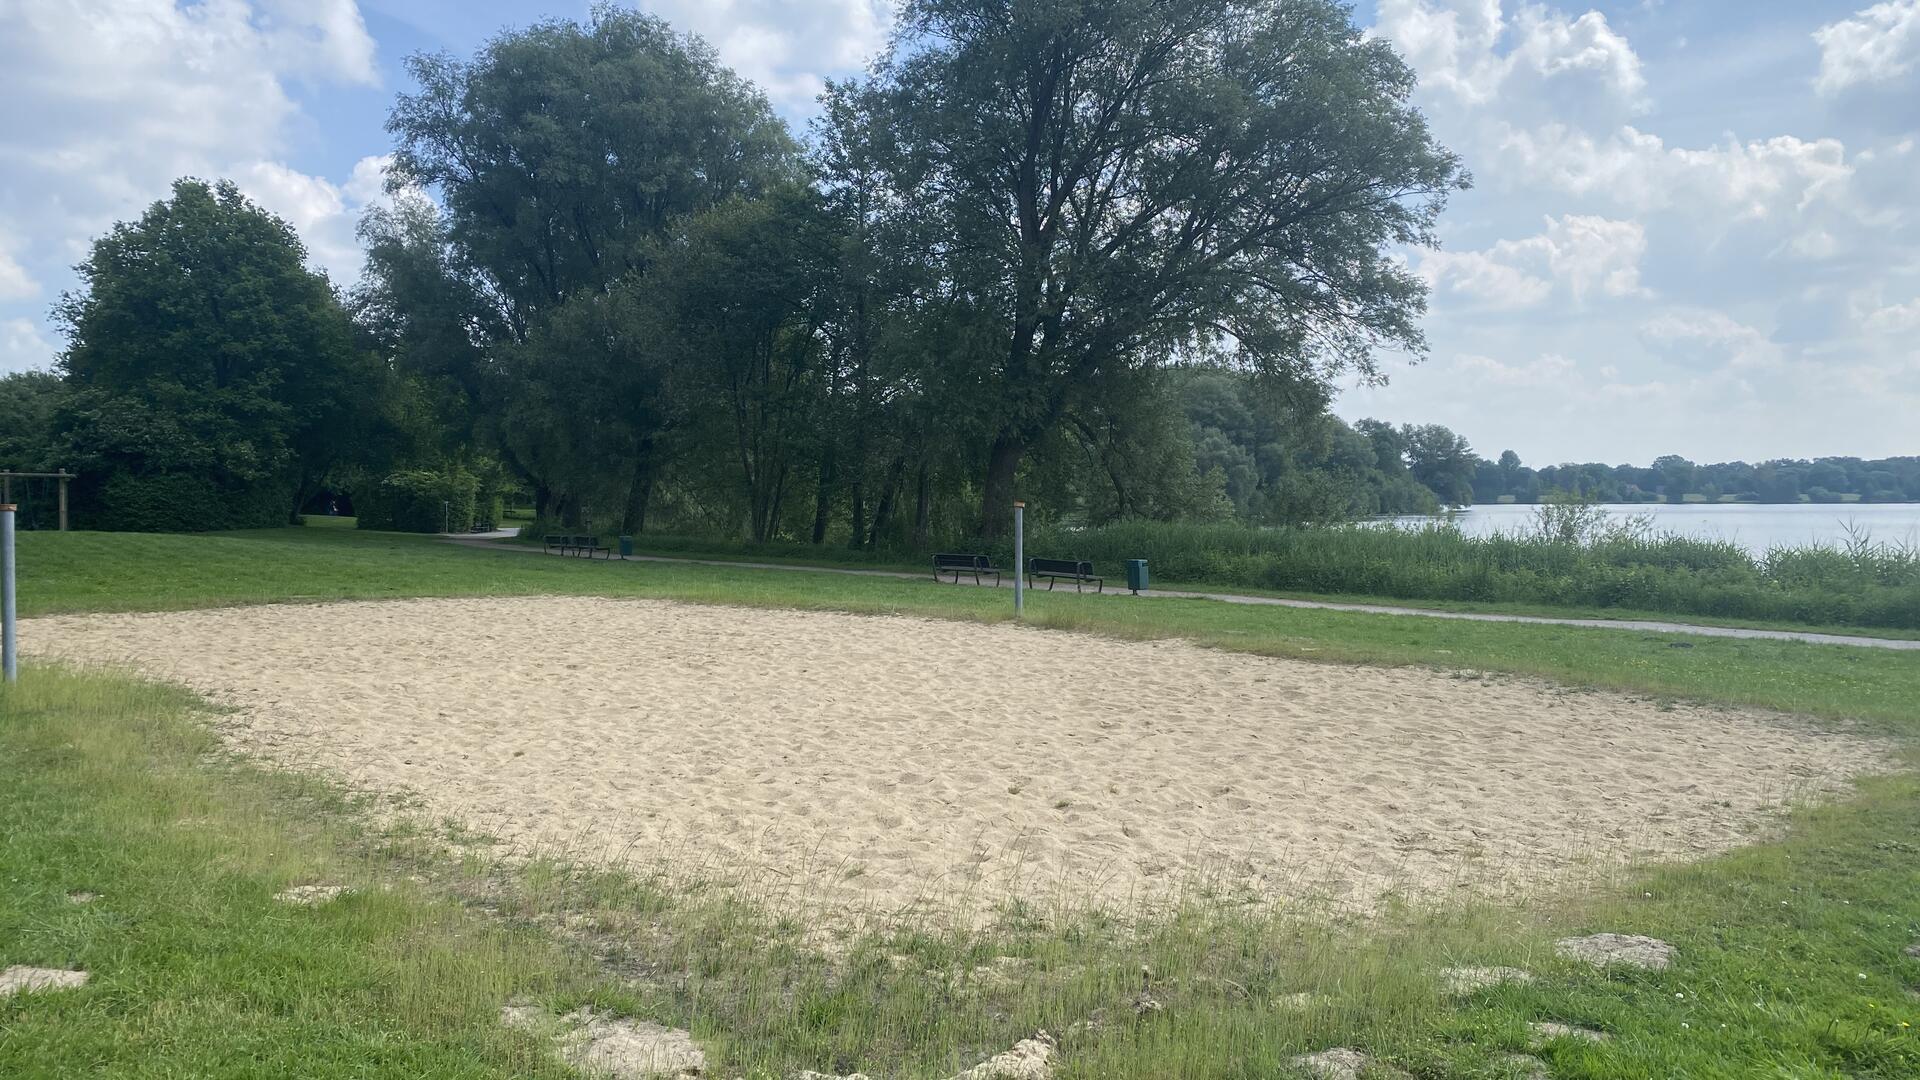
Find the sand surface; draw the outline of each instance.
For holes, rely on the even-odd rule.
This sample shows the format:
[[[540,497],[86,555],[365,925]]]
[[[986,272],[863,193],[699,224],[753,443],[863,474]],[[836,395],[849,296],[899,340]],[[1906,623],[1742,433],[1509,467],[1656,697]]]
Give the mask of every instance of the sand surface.
[[[978,907],[1005,896],[1128,903],[1207,878],[1220,888],[1370,907],[1388,892],[1435,898],[1463,888],[1499,895],[1637,860],[1700,857],[1749,839],[1786,799],[1842,791],[1847,777],[1886,766],[1887,746],[1757,715],[1555,688],[1539,682],[1267,659],[1173,642],[1123,642],[1012,626],[590,598],[502,598],[270,606],[172,614],[68,616],[30,620],[21,638],[28,655],[120,665],[187,684],[237,711],[220,722],[231,744],[289,766],[319,768],[376,790],[403,791],[522,852],[546,850],[731,878],[837,908]]]

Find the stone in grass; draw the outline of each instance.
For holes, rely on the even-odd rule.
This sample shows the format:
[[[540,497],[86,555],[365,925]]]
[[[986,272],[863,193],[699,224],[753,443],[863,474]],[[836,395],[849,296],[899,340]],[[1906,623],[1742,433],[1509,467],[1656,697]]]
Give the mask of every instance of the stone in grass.
[[[1615,964],[1657,971],[1670,967],[1675,950],[1669,943],[1647,936],[1602,933],[1594,935],[1559,939],[1554,946],[1561,956],[1584,961],[1597,968],[1603,968]]]
[[[1606,1032],[1555,1022],[1533,1022],[1528,1024],[1531,1035],[1530,1044],[1534,1049],[1538,1049],[1555,1040],[1566,1038],[1598,1043],[1610,1040],[1612,1036]]]
[[[9,997],[17,994],[83,987],[91,976],[85,971],[42,968],[26,966],[11,966],[0,972],[0,998]]]
[[[290,887],[274,895],[274,899],[281,903],[299,906],[317,906],[331,901],[351,891],[349,886],[335,884],[307,884]]]
[[[1011,1049],[956,1075],[948,1080],[1051,1080],[1056,1041],[1042,1030],[1034,1038],[1020,1041]],[[838,1075],[804,1071],[794,1075],[793,1080],[868,1080],[867,1075],[859,1073]]]
[[[1534,981],[1532,973],[1516,968],[1495,966],[1491,967],[1453,967],[1444,969],[1439,973],[1448,992],[1455,995],[1466,995],[1505,984],[1528,984]]]
[[[590,1076],[611,1077],[615,1080],[674,1080],[701,1075],[706,1065],[704,1054],[687,1032],[643,1021],[598,1016],[590,1006],[556,1018],[537,1006],[505,1006],[500,1013],[504,1025],[537,1032],[552,1032],[563,1060]]]
[[[1291,1062],[1294,1068],[1317,1080],[1359,1080],[1363,1077],[1408,1077],[1406,1073],[1374,1061],[1369,1055],[1353,1048],[1337,1047],[1315,1053],[1294,1057]]]
[[[1048,1080],[1052,1077],[1056,1043],[1044,1030],[1033,1038],[1022,1040],[1011,1049],[954,1076],[951,1080]]]
[[[1904,950],[1904,955],[1913,958],[1920,958],[1920,941],[1917,941],[1909,945]]]
[[[1551,1075],[1545,1063],[1538,1058],[1525,1054],[1508,1054],[1499,1059],[1506,1067],[1505,1075],[1516,1080],[1550,1080]]]
[[[68,893],[66,898],[70,904],[82,905],[91,903],[99,898],[99,894],[88,890],[76,890]]]

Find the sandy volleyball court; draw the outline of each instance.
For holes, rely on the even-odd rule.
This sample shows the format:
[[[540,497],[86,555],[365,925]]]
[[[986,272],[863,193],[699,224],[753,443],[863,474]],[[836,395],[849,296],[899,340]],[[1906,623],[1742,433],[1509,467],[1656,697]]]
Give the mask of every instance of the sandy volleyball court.
[[[1736,712],[1424,671],[1325,665],[1248,656],[1172,642],[1135,643],[1008,626],[585,597],[401,601],[32,619],[21,638],[30,655],[132,665],[238,708],[224,729],[236,747],[379,789],[416,791],[430,807],[524,850],[545,847],[790,882],[810,900],[889,907],[1015,896],[1125,901],[1210,874],[1274,896],[1324,895],[1366,907],[1388,889],[1428,898],[1468,885],[1494,893],[1532,887],[1570,871],[1645,858],[1698,857],[1742,842],[1788,797],[1840,791],[1848,777],[1882,766],[1885,746]]]

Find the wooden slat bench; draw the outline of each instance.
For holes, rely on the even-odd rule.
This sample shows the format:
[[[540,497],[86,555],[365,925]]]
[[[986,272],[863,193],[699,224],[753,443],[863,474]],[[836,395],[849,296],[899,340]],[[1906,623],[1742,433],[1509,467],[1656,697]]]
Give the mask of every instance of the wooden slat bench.
[[[1057,580],[1071,580],[1076,584],[1076,591],[1082,591],[1084,584],[1095,583],[1097,592],[1104,592],[1104,579],[1095,574],[1091,562],[1040,558],[1029,558],[1026,570],[1028,585],[1032,588],[1035,578],[1046,578],[1051,592]]]
[[[597,536],[576,534],[548,534],[543,537],[545,551],[549,552],[558,551],[561,555],[576,554],[590,558],[599,552],[603,558],[611,558],[611,549],[601,545]]]
[[[982,575],[991,574],[996,588],[1000,581],[1001,571],[991,566],[987,556],[978,554],[941,553],[933,556],[935,580],[940,582],[942,573],[952,573],[955,585],[963,574],[972,574],[976,584],[981,584]]]

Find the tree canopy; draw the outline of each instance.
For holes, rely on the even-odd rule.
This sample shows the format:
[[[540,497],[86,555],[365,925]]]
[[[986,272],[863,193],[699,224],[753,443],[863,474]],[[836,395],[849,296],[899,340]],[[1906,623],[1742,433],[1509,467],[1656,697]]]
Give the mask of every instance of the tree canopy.
[[[219,528],[283,523],[328,473],[369,442],[363,403],[380,376],[354,344],[352,325],[325,277],[305,268],[305,250],[290,226],[247,200],[232,184],[186,179],[135,222],[120,224],[96,243],[79,269],[82,288],[63,297],[55,310],[70,339],[59,365],[68,389],[53,425],[71,451],[65,463],[82,473],[76,513],[95,528]]]
[[[1017,495],[1039,520],[1092,525],[1132,518],[1296,525],[1570,491],[1588,498],[1920,498],[1912,459],[1697,465],[1675,455],[1635,466],[1526,466],[1512,450],[1488,461],[1444,425],[1341,421],[1330,412],[1338,380],[1381,378],[1383,355],[1420,356],[1425,291],[1403,254],[1433,243],[1436,218],[1468,177],[1410,103],[1414,76],[1386,42],[1363,35],[1335,0],[905,0],[891,47],[861,77],[828,86],[803,143],[709,47],[652,16],[613,6],[496,35],[472,56],[417,55],[391,113],[390,197],[361,221],[366,272],[344,298],[307,261],[293,230],[223,182],[179,181],[170,198],[99,239],[58,312],[71,340],[59,374],[0,379],[0,466],[80,470],[81,520],[113,527],[206,528],[275,522],[311,500],[350,502],[369,526],[432,529],[486,517],[496,496],[517,488],[554,527],[695,532],[875,547],[993,538]]]

